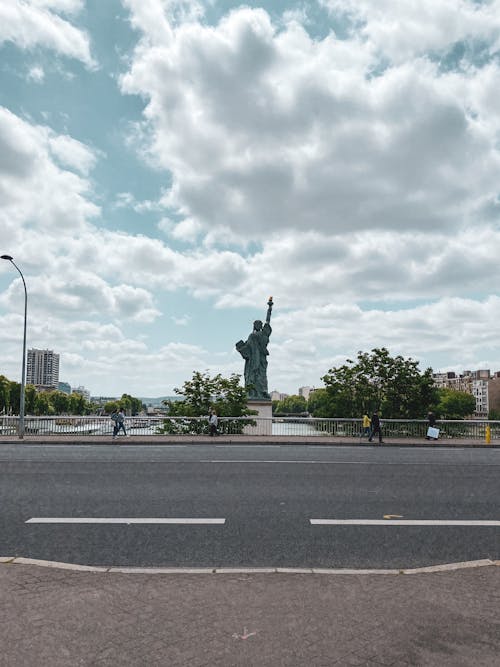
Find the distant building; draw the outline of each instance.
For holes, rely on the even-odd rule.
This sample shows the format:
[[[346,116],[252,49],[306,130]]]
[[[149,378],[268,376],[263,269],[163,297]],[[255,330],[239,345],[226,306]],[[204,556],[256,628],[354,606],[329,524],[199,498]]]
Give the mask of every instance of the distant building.
[[[72,388],[72,393],[78,394],[82,396],[88,401],[90,401],[90,391],[88,390],[83,386],[79,386],[75,388]]]
[[[58,390],[66,394],[71,394],[71,387],[69,383],[65,382],[59,382],[58,385]]]
[[[48,349],[42,350],[33,348],[28,350],[27,357],[26,383],[33,385],[39,389],[56,389],[59,384],[59,355]]]
[[[289,394],[279,392],[276,390],[272,390],[274,391],[270,392],[270,396],[272,401],[281,401],[285,399],[285,398],[289,396]]]
[[[308,400],[311,393],[315,391],[315,387],[305,386],[303,387],[299,387],[298,391],[298,395],[304,397],[306,401]]]
[[[449,388],[458,391],[469,393],[474,396],[476,403],[474,413],[474,417],[479,418],[487,418],[490,410],[495,409],[500,410],[500,372],[495,373],[492,377],[490,369],[480,369],[475,371],[465,370],[461,375],[454,372],[446,372],[433,374],[434,384],[440,388]]]
[[[92,396],[90,400],[91,400],[91,402],[100,406],[103,406],[108,403],[111,402],[119,401],[119,398],[117,397],[96,396]]]

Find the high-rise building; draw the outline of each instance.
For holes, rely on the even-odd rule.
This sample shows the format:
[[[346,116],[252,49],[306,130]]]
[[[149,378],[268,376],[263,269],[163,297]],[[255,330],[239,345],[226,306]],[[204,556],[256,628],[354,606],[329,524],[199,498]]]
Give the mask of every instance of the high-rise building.
[[[57,388],[59,381],[59,355],[48,349],[42,350],[33,348],[28,350],[27,359],[26,384],[31,384],[39,388]]]

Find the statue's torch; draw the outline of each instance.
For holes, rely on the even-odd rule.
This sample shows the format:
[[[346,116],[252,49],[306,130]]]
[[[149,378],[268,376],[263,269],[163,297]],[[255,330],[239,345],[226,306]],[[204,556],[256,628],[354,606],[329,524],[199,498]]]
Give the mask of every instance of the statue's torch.
[[[273,304],[273,298],[274,297],[270,296],[268,302],[268,309],[266,319],[266,323],[270,324],[271,315]]]

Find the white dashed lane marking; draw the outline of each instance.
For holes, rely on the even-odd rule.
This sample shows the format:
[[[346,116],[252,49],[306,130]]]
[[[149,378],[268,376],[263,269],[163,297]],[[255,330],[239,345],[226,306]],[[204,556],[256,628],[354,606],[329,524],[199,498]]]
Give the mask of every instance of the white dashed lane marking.
[[[225,523],[225,518],[131,518],[95,517],[34,517],[27,520],[25,523],[36,524],[191,524],[216,524],[220,525]]]
[[[311,525],[375,525],[424,526],[487,526],[491,527],[496,526],[500,526],[500,521],[494,520],[418,520],[396,519],[310,519]]]

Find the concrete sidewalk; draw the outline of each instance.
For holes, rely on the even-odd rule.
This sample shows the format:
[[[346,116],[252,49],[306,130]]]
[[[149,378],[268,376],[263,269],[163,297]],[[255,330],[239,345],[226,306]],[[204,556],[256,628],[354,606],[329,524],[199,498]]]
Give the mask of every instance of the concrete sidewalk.
[[[7,435],[0,435],[0,444],[61,444],[94,445],[110,444],[115,445],[139,445],[216,444],[288,444],[358,446],[379,446],[376,440],[370,443],[366,438],[340,436],[268,436],[224,435],[213,437],[202,435],[197,436],[189,435],[182,436],[176,435],[136,435],[132,434],[128,437],[120,436],[114,441],[111,436],[82,435],[75,434],[71,435],[27,435],[21,441],[17,436]],[[423,438],[385,438],[383,445],[387,447],[395,446],[402,447],[408,446],[433,447],[443,447],[500,448],[500,441],[495,441],[487,445],[483,439],[473,439],[445,438],[434,441]]]
[[[500,651],[500,567],[493,565],[453,571],[415,574],[264,574],[260,573],[196,574],[138,574],[74,571],[23,564],[0,564],[0,605],[1,643],[0,663],[1,667],[138,666],[237,666],[260,667],[298,666],[411,665],[445,667],[498,667]]]

